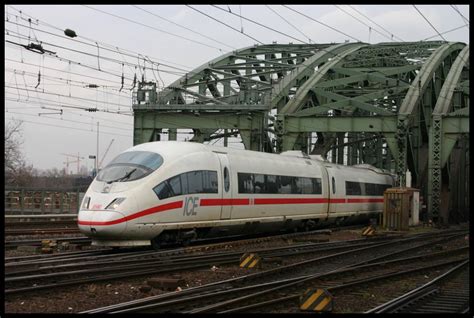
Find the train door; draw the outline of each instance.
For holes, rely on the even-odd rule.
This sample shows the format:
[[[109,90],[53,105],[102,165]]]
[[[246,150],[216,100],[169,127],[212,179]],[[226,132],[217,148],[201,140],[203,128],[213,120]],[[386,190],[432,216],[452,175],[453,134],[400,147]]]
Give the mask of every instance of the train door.
[[[221,214],[221,219],[229,219],[231,216],[232,208],[231,201],[232,197],[232,193],[230,187],[231,181],[230,183],[231,174],[230,167],[227,155],[222,153],[217,153],[220,163],[220,170],[221,180],[222,180],[220,189],[222,194],[221,199],[222,197]]]
[[[330,184],[331,180],[329,179],[328,170],[325,166],[321,165],[322,181],[322,194],[328,199],[326,206],[325,212],[329,217],[330,207],[330,203],[331,193],[332,189]]]
[[[328,196],[329,202],[328,215],[332,213],[338,212],[338,204],[342,198],[338,198],[338,192],[336,180],[336,175],[335,171],[336,170],[331,167],[327,167],[328,181]]]

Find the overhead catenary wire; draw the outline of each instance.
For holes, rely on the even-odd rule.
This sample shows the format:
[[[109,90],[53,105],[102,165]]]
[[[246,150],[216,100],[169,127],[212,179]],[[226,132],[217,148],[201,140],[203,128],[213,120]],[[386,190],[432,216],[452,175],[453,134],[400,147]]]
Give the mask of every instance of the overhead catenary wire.
[[[89,45],[94,46],[96,42],[101,44],[103,49],[108,49],[105,47],[109,47],[109,50],[114,51],[112,50],[119,49],[128,53],[127,55],[134,57],[140,53],[135,52],[128,49],[122,48],[117,47],[116,45],[112,45],[104,42],[95,40],[96,39],[91,39],[82,35],[78,35],[77,38],[63,37],[65,36],[61,34],[61,38],[80,43]],[[9,7],[18,12],[21,12],[21,14],[34,19],[37,23],[59,31],[63,34],[65,28],[60,28],[56,26],[44,22],[24,12],[17,9],[10,5],[8,5],[7,8]],[[178,63],[177,63],[160,58],[158,58],[151,56],[152,60],[159,60],[167,63],[176,65],[190,69],[192,67]],[[81,41],[77,40],[78,37],[89,41],[92,43],[88,43]],[[164,63],[160,62],[158,64],[168,65]],[[43,30],[42,32],[48,32]],[[128,55],[131,53],[132,55]],[[8,22],[8,15],[7,20]],[[39,29],[34,29],[37,30]]]
[[[115,75],[118,76],[120,75]],[[120,60],[120,62],[121,62],[121,61]],[[191,73],[192,73],[192,72],[191,71]],[[189,72],[189,74],[190,74],[190,73]],[[158,75],[159,75],[159,74],[158,73]]]
[[[295,30],[308,39],[309,43],[314,42],[310,37],[305,34],[298,28],[291,23],[281,15],[275,10],[270,7],[271,6],[265,5],[265,7],[266,7],[282,19],[288,24],[295,29]]]
[[[244,35],[261,44],[265,44],[264,43],[251,36],[246,33],[235,28],[213,17],[193,7],[189,5],[185,5],[188,7],[213,20],[230,28],[239,33]]]
[[[286,5],[281,5],[284,7],[290,10],[307,18],[324,26],[331,29],[332,30],[351,38],[357,41],[358,42],[363,42],[360,40],[350,35],[335,28],[317,20],[288,6]]]
[[[364,14],[360,11],[358,10],[354,7],[350,5],[348,5],[351,9],[355,11],[359,14],[364,17],[371,22],[386,32],[391,36],[397,39],[402,42],[406,42],[404,40],[399,37],[395,35],[391,32],[386,29],[379,24],[375,22],[375,21]]]
[[[83,5],[83,6],[96,11],[127,21],[136,24],[155,30],[166,34],[186,40],[191,42],[221,51],[224,49],[214,46],[198,41],[182,36],[166,31],[147,25],[127,18],[110,13],[102,10],[85,5]]]
[[[362,21],[358,18],[353,15],[340,7],[338,5],[334,5],[336,8],[345,13],[353,18],[357,21],[366,26],[369,27],[369,33],[371,29],[372,30],[373,30],[381,35],[386,38],[393,41],[393,38],[382,33],[377,30],[378,29],[373,28],[369,25]]]
[[[441,34],[445,34],[461,29],[465,27],[469,28],[469,25],[468,24],[464,24],[464,25],[459,26],[455,28],[442,32],[441,33]],[[428,37],[420,41],[426,41],[433,38],[440,36],[438,35],[435,35]]]
[[[245,20],[255,24],[272,31],[285,36],[293,39],[302,43],[307,43],[306,41],[296,38],[283,32],[277,30],[273,28],[267,26],[251,19],[247,18],[243,16],[229,11],[219,7],[215,5],[210,5],[229,14],[231,14],[235,16],[237,16]]]
[[[236,47],[228,45],[222,42],[194,30],[186,27],[180,24],[170,20],[158,15],[157,14],[150,11],[142,8],[136,5],[131,5],[134,7],[156,17],[166,21],[172,24],[185,29],[191,32],[199,35],[220,44],[232,49],[236,49]]]
[[[102,46],[98,46],[99,42],[95,40],[94,44],[89,43],[81,41],[60,35],[40,29],[34,28],[37,31],[63,39],[67,39],[71,41],[96,48],[100,48],[100,49],[116,53],[118,53],[123,56],[123,55],[135,58],[141,54],[137,53],[133,55],[129,53],[126,53],[127,50],[121,49],[125,52],[120,52],[120,48],[118,47],[109,48]],[[151,63],[158,65],[186,72],[190,69],[185,69],[167,64],[162,62],[158,62],[153,60],[149,57]],[[25,25],[19,23],[19,26],[26,27]],[[14,24],[18,24],[10,21],[9,23]],[[42,41],[43,44],[47,42]],[[93,55],[96,56],[98,55]]]
[[[90,108],[90,106],[73,104],[65,102],[61,102],[43,98],[31,96],[30,100],[21,100],[21,97],[28,97],[25,95],[19,94],[20,99],[6,97],[5,99],[10,101],[26,103],[30,103],[39,105],[42,107],[45,105],[62,108],[67,108],[72,111],[77,110],[84,111],[88,111]],[[97,112],[104,112],[116,115],[124,115],[128,117],[132,117],[132,115],[125,112],[118,112],[108,111],[104,109],[97,108]],[[14,96],[18,95],[5,91],[6,94],[10,94]]]
[[[117,83],[116,81],[102,78],[92,76],[83,74],[76,73],[74,72],[70,72],[70,74],[71,74],[84,77],[107,82],[113,83]],[[8,61],[16,63],[28,65],[33,66],[38,66],[40,65],[30,63],[13,60],[14,59],[5,58],[5,61]],[[39,66],[42,68],[51,70],[63,73],[66,73],[66,71],[60,69],[52,68],[53,67]]]
[[[439,32],[432,24],[423,14],[414,4],[413,6],[416,10],[424,19],[437,33],[443,40],[447,42],[447,41]]]
[[[102,72],[106,74],[112,75],[121,79],[122,75],[123,74],[117,74],[111,71],[106,70],[103,68],[99,69],[93,66],[88,65],[75,61],[56,55],[42,55],[51,58],[59,59],[61,61],[65,62],[69,62],[75,65],[90,69],[97,71]],[[179,76],[185,74],[187,73],[179,73],[179,75],[172,72],[171,73],[166,71],[163,72],[169,73],[173,75]],[[15,47],[21,49],[19,50],[23,50],[23,48],[19,48],[17,43],[15,43]],[[128,77],[125,77],[125,79],[132,81],[132,79]],[[7,43],[12,41],[10,41],[6,40]]]
[[[80,124],[89,124],[89,122],[78,121],[62,118],[53,117],[45,116],[41,116],[42,118],[46,118],[55,120],[59,120],[69,122]],[[17,114],[25,116],[36,117],[40,117],[37,115],[24,113],[20,112],[16,112],[8,111],[8,113],[15,114]],[[129,131],[129,129],[120,128],[118,127],[101,124],[101,128],[104,127],[112,129],[120,130]]]
[[[70,62],[75,65],[94,70],[120,78],[121,78],[121,74],[117,74],[113,72],[102,69],[100,70],[93,66],[87,65],[80,62],[74,61],[67,58],[56,55],[46,55],[46,54],[42,56],[46,56],[50,58],[58,59],[58,60],[66,62]],[[19,49],[23,52],[24,48],[18,47],[18,43],[13,42],[5,40],[6,43],[11,42],[11,44],[15,45],[14,47]],[[132,79],[128,78],[126,78],[130,80]]]
[[[56,44],[51,43],[46,41],[42,41],[42,44],[44,44],[63,49],[73,52],[93,57],[97,57],[99,61],[101,59],[102,59],[106,61],[119,64],[123,64],[123,63],[127,64],[131,66],[135,66],[138,65],[130,62],[124,61],[123,61],[108,57],[102,56],[99,55],[101,54],[96,54],[83,51],[70,48]],[[181,70],[182,72],[175,72],[163,70],[161,71],[168,73],[176,75],[177,74],[181,74],[184,72],[187,72],[187,70],[177,68],[173,67],[173,68]],[[23,47],[23,45],[16,43],[12,41],[5,40],[6,42],[19,45]],[[97,69],[98,71],[102,71],[101,67],[100,69],[100,64],[98,64],[98,68]],[[23,37],[25,36],[21,34]]]
[[[6,85],[4,86],[7,88],[16,88],[20,90],[32,92],[37,92],[41,94],[51,95],[55,95],[61,97],[76,99],[78,99],[91,102],[96,102],[96,100],[82,97],[74,96],[70,96],[57,93],[42,91],[35,90],[31,89],[26,89],[18,87],[14,87]],[[100,102],[100,103],[109,105],[113,105],[118,106],[119,104],[109,102],[101,101]]]
[[[56,83],[60,83],[65,82],[64,86],[68,85],[74,87],[82,88],[85,89],[96,88],[96,86],[100,86],[101,87],[118,91],[118,89],[112,89],[110,86],[100,85],[93,84],[69,79],[65,79],[60,77],[56,77],[47,75],[43,75],[41,78],[50,80]],[[10,72],[14,72],[31,77],[36,77],[37,75],[33,73],[25,71],[20,71],[15,69],[5,68],[5,71]],[[107,92],[107,94],[120,97],[123,98],[128,98],[131,96],[117,94],[111,92]],[[42,83],[45,85],[62,85],[60,84],[50,84]],[[69,83],[74,83],[81,84],[83,85],[79,85],[71,84]],[[26,87],[26,82],[25,85]]]
[[[30,100],[21,100],[21,97],[26,97],[26,95],[21,95],[12,94],[19,97],[16,99],[9,98],[10,101],[22,102],[26,102],[37,103],[42,107],[45,105],[56,107],[64,108],[68,108],[72,110],[90,111],[90,106],[80,105],[74,105],[69,103],[52,101],[53,100],[45,99],[38,97],[30,96]],[[93,112],[104,112],[118,115],[122,115],[131,116],[131,111],[127,112],[117,112],[99,108],[95,108]],[[5,94],[10,94],[7,90]]]
[[[463,20],[469,24],[470,24],[470,23],[469,19],[466,18],[455,5],[450,5],[462,18]]]
[[[26,119],[21,119],[22,122],[37,124],[52,127],[64,128],[70,130],[76,130],[83,131],[92,132],[96,133],[96,131],[91,129],[92,130],[78,128],[69,126],[63,126],[59,125],[49,124],[43,122],[24,120]],[[109,132],[101,130],[100,133],[103,134],[118,136],[129,137],[133,138],[133,135],[126,135],[118,134],[114,132]],[[15,119],[19,117],[17,117],[13,116],[8,119]]]

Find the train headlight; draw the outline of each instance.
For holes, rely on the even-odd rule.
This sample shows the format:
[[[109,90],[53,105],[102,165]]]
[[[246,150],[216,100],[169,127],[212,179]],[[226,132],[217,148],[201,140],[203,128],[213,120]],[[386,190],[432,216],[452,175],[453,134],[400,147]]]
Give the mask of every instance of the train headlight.
[[[81,210],[87,210],[89,207],[90,199],[91,198],[87,196],[85,197],[84,198],[81,206]]]
[[[116,198],[104,209],[109,210],[113,210],[117,209],[120,204],[124,201],[125,201],[126,198]]]

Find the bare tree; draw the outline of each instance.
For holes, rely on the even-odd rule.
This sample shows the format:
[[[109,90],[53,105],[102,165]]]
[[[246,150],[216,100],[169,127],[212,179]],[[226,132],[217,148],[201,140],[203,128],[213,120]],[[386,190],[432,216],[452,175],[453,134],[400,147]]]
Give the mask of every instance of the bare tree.
[[[15,181],[17,175],[26,165],[23,155],[20,149],[22,142],[22,121],[15,120],[8,122],[5,126],[5,162],[4,160],[5,168],[5,181],[9,183]]]
[[[22,135],[22,126],[23,122],[19,120],[13,120],[5,124],[5,155],[4,159],[5,169],[5,184],[23,187],[30,186],[34,177],[38,176],[39,173],[37,169],[27,163],[21,150],[21,146],[23,142]]]
[[[21,158],[22,156],[19,148],[20,148],[22,142],[21,139],[21,130],[22,122],[20,121],[14,120],[5,124],[5,167],[6,171],[14,171],[17,166],[21,164]]]

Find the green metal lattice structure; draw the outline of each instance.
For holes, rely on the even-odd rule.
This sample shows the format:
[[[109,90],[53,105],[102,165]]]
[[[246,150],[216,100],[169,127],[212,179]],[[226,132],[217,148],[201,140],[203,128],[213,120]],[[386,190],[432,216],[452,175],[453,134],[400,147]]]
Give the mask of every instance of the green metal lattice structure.
[[[428,205],[428,216],[440,222],[467,220],[469,180],[465,171],[469,169],[469,76],[469,47],[463,43],[431,41],[427,42],[380,43],[373,45],[362,43],[296,44],[279,44],[257,45],[237,50],[221,56],[195,69],[158,92],[154,82],[140,82],[134,97],[134,144],[159,140],[166,129],[170,140],[176,140],[179,129],[192,129],[191,141],[204,142],[223,137],[225,147],[229,136],[240,136],[245,149],[278,153],[287,150],[300,150],[309,154],[318,154],[334,162],[352,165],[366,163],[395,172],[399,177],[399,185],[406,186],[406,171],[411,171],[412,186],[419,188]]]

